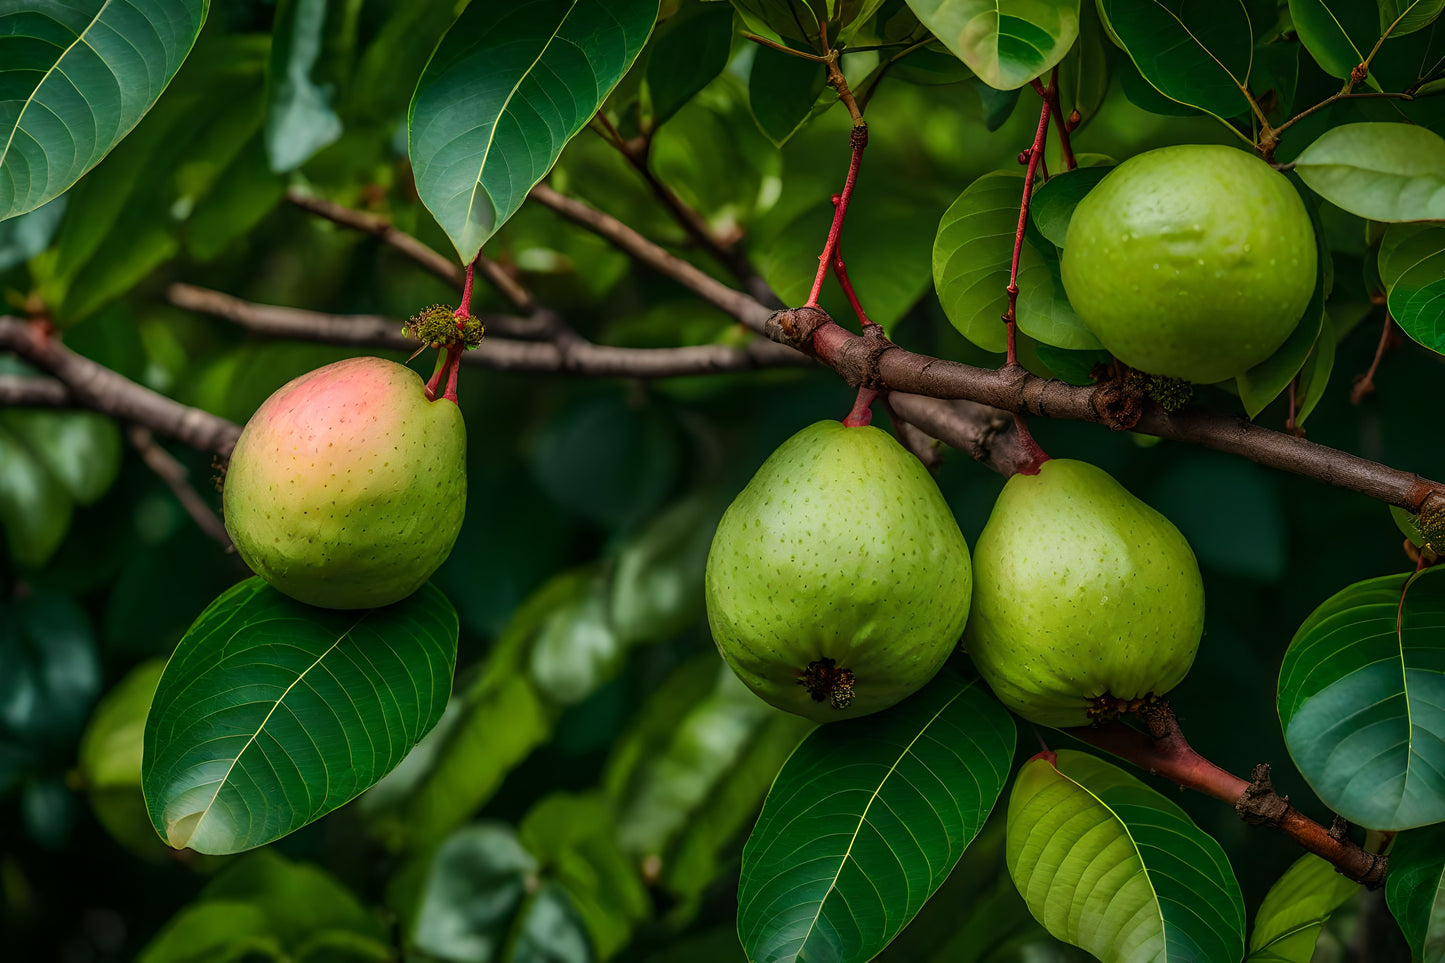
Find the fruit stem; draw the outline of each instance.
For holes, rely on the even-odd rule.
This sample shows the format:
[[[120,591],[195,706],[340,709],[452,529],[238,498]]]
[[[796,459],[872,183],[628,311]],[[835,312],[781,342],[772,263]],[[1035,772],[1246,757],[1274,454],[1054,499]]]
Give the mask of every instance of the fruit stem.
[[[864,386],[859,388],[854,405],[848,416],[842,422],[845,426],[854,427],[867,426],[871,424],[872,416],[871,406],[880,393],[875,389]]]
[[[848,275],[846,266],[841,251],[841,245],[839,241],[835,245],[832,265],[833,271],[842,289],[849,301],[863,328],[876,324],[865,312]],[[841,195],[833,195],[832,199],[835,206],[840,202]]]
[[[429,401],[435,400],[437,390],[440,384],[440,380],[445,370],[448,357],[448,352],[446,348],[440,348],[434,370],[425,387],[425,394]]]
[[[868,140],[866,124],[852,128],[850,138],[852,154],[844,186],[835,203],[835,213],[823,252],[819,257],[819,267],[806,306],[816,307],[820,296],[823,282],[833,262],[840,236],[844,218],[854,190],[863,152]]]
[[[476,264],[476,258],[465,267],[464,283],[460,301],[454,315],[459,319],[464,319],[471,316],[471,309],[470,305],[472,297],[474,276]],[[481,256],[478,251],[477,259]]]
[[[1050,456],[1046,453],[1034,438],[1028,428],[1025,420],[1021,414],[1014,413],[1015,426],[1019,436],[1020,442],[1019,446],[1025,456],[1011,474],[1020,474],[1032,476],[1038,474],[1043,463],[1050,460]]]
[[[458,403],[456,390],[458,373],[460,368],[460,359],[463,349],[463,345],[457,343],[448,346],[446,366],[448,371],[446,388],[443,397],[454,404]]]
[[[1045,89],[1035,79],[1034,86],[1044,100],[1033,146],[1027,151],[1027,166],[1011,265],[1010,281],[1007,288],[1008,296],[1007,310],[1002,319],[1007,325],[1007,348],[1006,367],[1018,365],[1016,343],[1016,309],[1019,290],[1017,282],[1022,247],[1024,243],[1034,179],[1043,155],[1053,105]]]

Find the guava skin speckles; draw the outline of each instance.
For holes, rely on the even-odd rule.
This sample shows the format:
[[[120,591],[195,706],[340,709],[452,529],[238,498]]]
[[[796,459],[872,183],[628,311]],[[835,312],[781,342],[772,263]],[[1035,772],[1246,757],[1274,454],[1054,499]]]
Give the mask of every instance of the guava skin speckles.
[[[709,624],[721,655],[751,689],[773,705],[821,722],[852,718],[888,708],[930,681],[955,649],[969,612],[972,581],[968,547],[945,501],[924,466],[882,430],[823,421],[803,429],[775,451],[723,515],[708,555],[705,588]],[[811,663],[829,658],[855,676],[854,697],[844,710],[814,699],[797,681]]]
[[[1284,343],[1299,321],[1316,286],[1317,248],[1307,208],[1287,178],[1253,155],[1225,145],[1188,145],[1162,148],[1131,157],[1108,174],[1075,208],[1068,227],[1062,262],[1062,279],[1072,307],[1108,350],[1125,363],[1147,373],[1210,383],[1232,378],[1269,357]]]
[[[1204,591],[1196,559],[1187,541],[1166,518],[1133,496],[1105,471],[1078,460],[1050,459],[1035,476],[1016,474],[1008,480],[975,547],[973,609],[964,640],[965,647],[1001,702],[1027,720],[1050,726],[1075,726],[1090,723],[1089,699],[1107,693],[1125,700],[1166,693],[1184,679],[1193,661],[1203,629]]]
[[[224,523],[244,561],[277,589],[301,601],[326,608],[372,608],[397,602],[419,588],[451,552],[465,511],[465,427],[457,405],[447,400],[427,401],[420,376],[404,366],[379,358],[355,358],[329,365],[295,379],[270,396],[247,423],[232,453],[223,493]]]

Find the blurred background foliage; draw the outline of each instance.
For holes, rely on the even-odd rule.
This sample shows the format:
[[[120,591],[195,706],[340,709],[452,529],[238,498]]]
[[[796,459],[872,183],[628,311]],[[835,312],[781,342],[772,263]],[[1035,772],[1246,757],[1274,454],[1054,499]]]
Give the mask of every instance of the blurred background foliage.
[[[260,852],[224,858],[169,851],[147,825],[138,785],[144,712],[165,657],[207,601],[245,572],[200,532],[114,424],[90,414],[0,411],[0,924],[7,958],[19,960],[392,960],[544,960],[741,961],[732,921],[740,848],[770,781],[807,726],[751,697],[716,658],[702,613],[701,571],[715,518],[775,445],[810,421],[846,414],[853,392],[826,369],[682,378],[647,384],[465,370],[460,387],[469,432],[470,510],[455,552],[435,579],[461,613],[457,692],[440,726],[399,769],[354,804]],[[284,203],[290,186],[385,216],[441,251],[450,245],[412,192],[405,156],[404,111],[419,68],[461,4],[353,0],[327,21],[324,94],[308,107],[268,102],[274,3],[216,3],[193,56],[138,130],[64,198],[0,228],[0,287],[15,306],[49,309],[70,347],[162,392],[239,422],[285,380],[356,351],[260,338],[166,304],[165,285],[185,280],[262,302],[401,318],[453,292],[390,248]],[[1378,503],[1224,455],[1084,424],[1034,422],[1046,450],[1098,463],[1171,518],[1196,547],[1210,593],[1206,634],[1193,672],[1171,699],[1195,747],[1235,773],[1271,761],[1277,786],[1312,817],[1329,820],[1288,762],[1272,698],[1281,655],[1298,624],[1323,599],[1348,583],[1408,567],[1391,517]],[[653,170],[724,237],[737,236],[766,278],[789,302],[805,293],[846,162],[847,114],[824,98],[795,133],[749,98],[791,68],[736,38],[725,5],[673,2],[726,68],[691,99],[669,95],[664,29],[614,96],[610,111],[625,136],[654,111]],[[867,109],[872,136],[844,246],[866,305],[910,349],[996,365],[952,330],[932,293],[928,256],[939,215],[978,174],[1015,167],[1038,111],[967,77],[956,61],[929,51],[877,85]],[[1309,424],[1311,439],[1432,477],[1445,477],[1445,450],[1434,444],[1440,358],[1410,344],[1390,353],[1366,404],[1349,403],[1350,376],[1369,367],[1383,314],[1371,304],[1366,223],[1327,204],[1322,216],[1336,248],[1330,316],[1338,342],[1334,379]],[[734,323],[599,241],[529,204],[486,250],[584,335],[606,344],[653,346],[737,339]],[[988,830],[884,960],[1077,960],[1036,927],[1003,871],[1001,824]],[[1074,138],[1076,150],[1121,158],[1163,143],[1232,141],[1217,121],[1160,100],[1112,46],[1078,98],[1098,104]],[[613,147],[586,131],[564,152],[552,182],[713,269]],[[1250,910],[1299,851],[1210,799],[1181,793],[1173,797],[1230,853]],[[1004,480],[950,450],[937,479],[972,544]],[[1362,927],[1382,926],[1379,894],[1366,894],[1332,920],[1317,959],[1342,959]],[[1323,98],[1339,85],[1305,59],[1273,65],[1283,109]],[[218,470],[207,455],[174,449],[209,499]],[[1362,101],[1336,109],[1331,124],[1388,108]],[[845,62],[860,82],[878,62],[867,52]],[[509,309],[491,289],[479,289],[480,312]],[[1278,428],[1286,416],[1280,401],[1257,420]],[[1305,121],[1280,151],[1309,143]]]

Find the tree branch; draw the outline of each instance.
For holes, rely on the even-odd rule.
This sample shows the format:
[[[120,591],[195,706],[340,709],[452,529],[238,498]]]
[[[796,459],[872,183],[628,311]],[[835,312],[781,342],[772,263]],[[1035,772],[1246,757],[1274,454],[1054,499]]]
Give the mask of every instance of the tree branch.
[[[595,344],[576,336],[564,342],[529,342],[487,337],[477,349],[463,353],[462,362],[498,370],[560,373],[601,377],[660,378],[811,364],[803,355],[762,338],[739,347],[716,344],[670,348],[623,348]],[[260,334],[343,345],[393,349],[410,353],[418,343],[401,335],[399,325],[394,319],[367,315],[332,315],[295,308],[256,304],[220,292],[184,284],[173,284],[167,291],[172,305],[220,317]],[[486,319],[490,329],[495,319]]]
[[[234,547],[221,519],[211,506],[190,483],[188,469],[156,442],[150,429],[140,425],[132,425],[128,433],[129,440],[138,451],[146,465],[167,485],[185,510],[202,532],[222,545],[226,550],[231,551]]]
[[[73,398],[75,406],[89,408],[119,419],[139,424],[200,450],[228,456],[240,432],[240,426],[202,410],[187,406],[128,379],[107,367],[73,352],[40,325],[12,317],[0,316],[0,350],[8,350],[59,380]]]
[[[1274,791],[1267,765],[1256,766],[1249,782],[1218,767],[1189,746],[1171,709],[1163,704],[1143,709],[1140,714],[1151,731],[1143,732],[1119,722],[1100,727],[1081,727],[1061,730],[1073,737],[1114,754],[1174,783],[1232,804],[1246,822],[1274,827],[1308,850],[1333,864],[1338,872],[1373,889],[1381,886],[1387,871],[1387,856],[1370,853],[1342,834],[1337,836],[1302,813]]]
[[[0,375],[0,408],[14,407],[19,408],[62,408],[75,407],[77,402],[64,383],[51,378],[32,376]]]

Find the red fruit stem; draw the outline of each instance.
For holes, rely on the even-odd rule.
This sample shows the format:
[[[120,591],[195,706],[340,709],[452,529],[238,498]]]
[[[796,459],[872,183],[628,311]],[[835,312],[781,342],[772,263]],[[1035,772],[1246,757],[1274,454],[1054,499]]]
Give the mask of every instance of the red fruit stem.
[[[457,403],[457,380],[460,367],[460,360],[464,347],[459,343],[448,346],[447,353],[446,367],[448,371],[446,388],[443,397],[453,403]]]
[[[846,426],[853,427],[867,426],[871,424],[872,417],[871,404],[877,399],[879,392],[875,389],[867,387],[860,387],[852,410],[842,423]]]
[[[1019,447],[1026,458],[1009,474],[1035,475],[1039,473],[1041,465],[1051,458],[1041,447],[1034,438],[1027,427],[1026,421],[1022,415],[1015,413],[1014,417],[1017,431],[1019,436]]]
[[[822,284],[833,262],[847,208],[850,203],[861,161],[862,153],[867,143],[867,129],[864,125],[852,128],[852,155],[843,190],[835,203],[835,213],[823,252],[819,257],[820,264],[806,306],[816,306],[821,293]]]
[[[1059,96],[1059,69],[1057,65],[1052,69],[1049,87],[1040,92],[1051,105],[1052,114],[1066,171],[1077,169],[1077,162],[1071,143],[1071,121],[1062,114]]]
[[[437,361],[433,372],[425,386],[425,394],[429,401],[435,400],[437,390],[440,384],[440,380],[447,366],[448,352],[445,347],[439,350]]]
[[[1165,704],[1145,708],[1139,714],[1150,731],[1144,732],[1119,722],[1062,730],[1075,738],[1127,760],[1157,776],[1161,776],[1181,786],[1232,804],[1247,823],[1273,826],[1308,850],[1333,864],[1342,875],[1373,888],[1383,884],[1388,858],[1365,850],[1346,835],[1335,833],[1305,816],[1274,791],[1267,765],[1256,766],[1249,781],[1233,775],[1199,754],[1185,738],[1171,709]]]
[[[1044,88],[1036,79],[1033,84],[1044,100],[1034,142],[1028,153],[1027,166],[1011,265],[1010,281],[1008,287],[1008,307],[1003,319],[1007,326],[1007,349],[1006,366],[1018,365],[1016,346],[1016,307],[1019,290],[1017,280],[1022,247],[1024,243],[1033,183],[1041,161],[1047,136],[1049,119],[1052,111],[1052,104]]]
[[[849,278],[839,242],[835,247],[834,256],[832,265],[834,273],[861,324],[864,328],[876,324],[865,312]],[[839,195],[834,195],[833,200],[835,206],[839,201]]]

